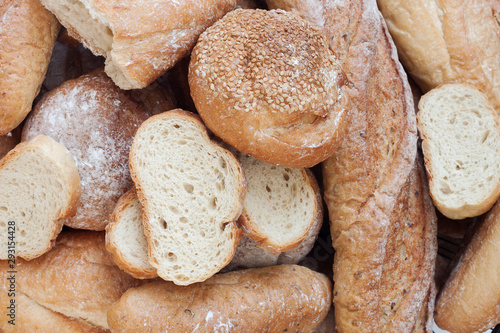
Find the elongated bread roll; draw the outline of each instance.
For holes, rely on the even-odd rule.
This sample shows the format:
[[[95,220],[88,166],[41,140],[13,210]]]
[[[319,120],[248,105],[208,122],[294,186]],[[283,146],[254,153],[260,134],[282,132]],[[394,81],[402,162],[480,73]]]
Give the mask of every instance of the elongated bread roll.
[[[51,55],[60,26],[55,17],[40,4],[39,0],[7,0],[0,3],[0,69],[0,127],[0,136],[5,135],[18,126],[30,111],[34,100],[39,91],[49,64]]]
[[[167,332],[172,333],[201,332],[309,332],[318,326],[327,314],[331,306],[331,282],[327,277],[301,266],[289,265],[277,266],[219,274],[204,282],[185,287],[177,286],[169,282],[154,282],[128,291],[122,297],[108,312],[108,321],[111,331],[115,333],[134,332]]]

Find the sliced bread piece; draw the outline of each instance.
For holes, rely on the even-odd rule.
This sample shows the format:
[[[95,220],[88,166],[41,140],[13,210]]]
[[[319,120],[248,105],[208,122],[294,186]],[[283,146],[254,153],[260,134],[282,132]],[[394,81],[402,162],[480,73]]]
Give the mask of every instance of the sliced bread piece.
[[[144,279],[157,277],[156,269],[148,262],[148,244],[143,230],[142,215],[142,206],[138,199],[135,187],[133,187],[120,198],[110,218],[110,222],[106,227],[106,249],[112,254],[114,262],[123,270],[138,279]]]
[[[424,95],[419,103],[419,111],[417,117],[418,124],[429,182],[430,193],[437,208],[446,216],[452,219],[460,219],[477,216],[488,211],[500,196],[500,130],[495,111],[483,94],[472,86],[465,84],[445,84]]]
[[[28,260],[36,258],[49,250],[54,244],[56,238],[62,229],[63,223],[61,219],[69,216],[75,212],[81,192],[80,181],[75,163],[70,153],[63,145],[44,135],[39,135],[28,141],[19,144],[0,161],[0,234],[4,235],[0,242],[0,259],[13,259],[17,256]]]
[[[206,280],[230,262],[233,256],[241,236],[241,230],[235,225],[242,209],[242,204],[246,191],[246,182],[242,168],[238,161],[231,153],[210,140],[206,129],[198,117],[189,112],[177,109],[151,117],[141,125],[134,139],[130,153],[130,171],[137,190],[138,197],[143,207],[143,223],[149,249],[149,260],[152,266],[156,268],[159,276],[180,285],[186,285]]]
[[[313,174],[308,169],[302,168],[297,169],[272,165],[237,151],[236,155],[243,167],[248,184],[248,191],[243,204],[243,211],[238,221],[244,235],[253,240],[261,247],[274,254],[290,250],[298,246],[306,237],[315,222],[323,219],[321,197],[319,193],[319,187]]]

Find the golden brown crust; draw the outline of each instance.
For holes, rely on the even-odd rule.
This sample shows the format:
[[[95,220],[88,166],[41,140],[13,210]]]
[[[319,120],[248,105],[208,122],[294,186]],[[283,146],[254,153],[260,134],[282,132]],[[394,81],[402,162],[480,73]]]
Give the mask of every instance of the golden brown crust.
[[[16,292],[21,293],[30,300],[35,302],[46,310],[52,312],[51,316],[62,315],[55,320],[61,320],[61,324],[70,319],[83,320],[86,326],[95,326],[102,329],[107,329],[106,317],[108,308],[129,288],[139,286],[142,282],[133,278],[118,268],[105,248],[103,232],[80,231],[71,231],[60,234],[53,249],[42,256],[30,261],[19,259],[16,264]],[[2,284],[7,281],[4,277],[9,269],[7,261],[1,261]],[[36,315],[38,306],[36,306],[28,316]],[[3,322],[5,315],[1,315],[2,319]]]
[[[334,300],[337,329],[342,332],[413,331],[421,308],[427,303],[426,298],[432,282],[435,253],[435,216],[425,183],[425,177],[420,163],[416,164],[417,144],[415,113],[410,88],[403,70],[397,59],[396,52],[374,0],[359,1],[312,1],[314,7],[305,7],[305,1],[297,1],[294,8],[304,16],[310,15],[323,25],[323,31],[328,36],[331,47],[344,62],[343,69],[350,84],[349,92],[352,104],[348,134],[341,146],[323,165],[326,201],[329,209],[333,245],[335,249],[334,272]]]
[[[48,93],[43,98],[36,106],[28,118],[23,129],[22,139],[27,140],[38,134],[45,134],[66,146],[76,161],[82,184],[82,194],[76,215],[66,220],[65,225],[75,228],[95,230],[104,230],[116,202],[132,185],[128,168],[128,154],[135,132],[142,122],[148,118],[149,112],[143,103],[133,98],[130,92],[126,92],[118,88],[101,68],[91,73],[69,81]]]
[[[55,17],[36,0],[7,0],[0,3],[0,29],[3,33],[0,33],[0,68],[3,68],[0,72],[0,136],[5,135],[18,126],[30,111],[34,100],[39,91],[47,69],[54,44],[60,27]]]
[[[140,332],[144,326],[153,332],[211,332],[215,331],[234,332],[309,332],[319,325],[330,309],[331,295],[331,282],[327,277],[300,266],[283,265],[257,269],[251,269],[234,272],[219,274],[204,282],[184,287],[180,287],[168,282],[156,282],[130,290],[108,311],[108,320],[110,328],[113,332]]]
[[[408,72],[422,88],[424,93],[444,83],[463,82],[471,84],[486,94],[498,113],[500,109],[500,70],[498,60],[500,52],[500,30],[491,7],[497,8],[494,2],[490,4],[488,0],[472,1],[460,1],[450,0],[436,1],[418,0],[410,1],[378,0],[379,7],[382,12],[399,51],[401,60]]]
[[[484,217],[468,245],[456,264],[441,291],[436,303],[435,321],[440,328],[453,332],[462,333],[483,332],[500,322],[500,309],[499,305],[500,295],[500,259],[499,255],[500,251],[500,205],[498,202]]]
[[[348,102],[344,89],[345,80],[340,68],[340,64],[328,47],[327,41],[320,30],[298,16],[281,11],[248,10],[238,9],[228,14],[203,33],[191,55],[189,78],[191,93],[197,109],[206,124],[215,134],[240,151],[271,164],[295,167],[310,167],[328,158],[338,146],[346,131]]]

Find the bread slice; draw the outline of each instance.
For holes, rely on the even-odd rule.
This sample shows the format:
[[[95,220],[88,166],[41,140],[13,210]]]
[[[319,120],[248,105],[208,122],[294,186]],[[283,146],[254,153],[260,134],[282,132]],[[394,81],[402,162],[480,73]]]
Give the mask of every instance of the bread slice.
[[[295,248],[305,239],[314,223],[323,218],[322,209],[322,203],[318,184],[312,172],[304,168],[292,168],[272,165],[237,151],[236,155],[243,167],[248,184],[248,191],[243,204],[243,211],[238,221],[244,235],[253,240],[261,247],[274,254],[278,254]]]
[[[144,279],[157,277],[156,269],[148,262],[148,244],[143,230],[142,215],[142,206],[137,196],[135,187],[131,189],[120,198],[110,218],[110,222],[106,227],[106,248],[113,256],[114,262],[123,270],[136,278]]]
[[[152,266],[156,268],[159,276],[180,285],[186,285],[206,280],[230,262],[241,236],[241,231],[235,224],[242,210],[242,204],[246,191],[246,181],[240,164],[232,154],[210,140],[206,129],[198,117],[189,112],[177,109],[151,117],[141,125],[134,139],[130,153],[130,169],[140,202],[143,206],[143,217],[144,231],[149,245],[149,260]]]
[[[453,219],[460,219],[481,215],[492,207],[500,195],[500,131],[497,117],[493,108],[483,94],[472,86],[465,84],[445,84],[424,95],[419,103],[419,111],[417,117],[418,124],[429,182],[430,193],[437,208],[446,216]]]
[[[62,229],[63,222],[62,218],[68,217],[75,211],[81,192],[80,181],[75,163],[68,150],[62,145],[47,136],[41,135],[19,144],[0,161],[0,233],[3,235],[0,248],[0,259],[12,259],[17,256],[29,260],[37,257],[48,251],[54,244],[55,239]]]

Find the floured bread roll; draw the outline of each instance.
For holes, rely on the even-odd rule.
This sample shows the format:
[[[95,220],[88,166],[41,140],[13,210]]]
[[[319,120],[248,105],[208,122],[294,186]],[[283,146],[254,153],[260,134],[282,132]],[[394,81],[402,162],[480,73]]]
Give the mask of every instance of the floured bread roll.
[[[133,89],[144,88],[173,66],[177,61],[186,56],[194,45],[200,33],[236,6],[236,0],[189,0],[173,1],[167,0],[147,1],[125,0],[42,0],[43,5],[51,11],[67,29],[70,35],[79,40],[95,54],[106,57],[105,71],[121,89]]]
[[[91,73],[66,82],[46,95],[36,106],[24,125],[22,140],[28,140],[37,134],[44,134],[65,145],[76,161],[82,185],[82,196],[75,216],[67,219],[65,225],[75,228],[94,230],[104,230],[116,202],[132,185],[128,167],[128,153],[137,128],[149,115],[149,110],[141,101],[130,93],[119,89],[103,71],[99,69]]]
[[[344,136],[347,122],[348,101],[344,92],[345,82],[340,63],[330,50],[327,40],[319,29],[300,17],[283,11],[246,10],[238,9],[229,13],[202,34],[192,52],[189,75],[191,93],[197,109],[205,124],[219,137],[238,150],[268,163],[292,167],[310,167],[328,158],[335,150]]]

